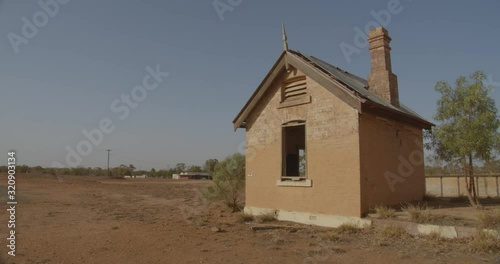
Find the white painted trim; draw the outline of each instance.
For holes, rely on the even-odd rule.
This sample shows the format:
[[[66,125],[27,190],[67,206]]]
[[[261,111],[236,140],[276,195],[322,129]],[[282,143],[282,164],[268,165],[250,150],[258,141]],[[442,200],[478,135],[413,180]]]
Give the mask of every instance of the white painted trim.
[[[338,227],[344,224],[351,224],[359,228],[363,228],[371,226],[372,220],[364,219],[356,217],[352,217],[336,215],[331,215],[321,214],[302,212],[298,212],[265,208],[250,207],[246,206],[244,212],[249,214],[256,215],[261,215],[265,214],[274,213],[277,219],[283,221],[290,221],[305,224],[328,227]]]
[[[309,179],[296,181],[290,180],[286,180],[284,181],[280,179],[281,180],[277,180],[276,185],[282,187],[312,187],[312,180]]]

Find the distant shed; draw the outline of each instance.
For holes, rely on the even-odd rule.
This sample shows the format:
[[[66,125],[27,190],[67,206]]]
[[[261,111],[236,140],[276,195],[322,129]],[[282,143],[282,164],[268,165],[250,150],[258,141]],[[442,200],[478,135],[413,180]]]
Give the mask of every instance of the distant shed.
[[[212,178],[209,173],[203,172],[184,172],[180,173],[176,178],[174,173],[173,178],[174,179],[192,179],[203,180],[207,180],[212,179]]]

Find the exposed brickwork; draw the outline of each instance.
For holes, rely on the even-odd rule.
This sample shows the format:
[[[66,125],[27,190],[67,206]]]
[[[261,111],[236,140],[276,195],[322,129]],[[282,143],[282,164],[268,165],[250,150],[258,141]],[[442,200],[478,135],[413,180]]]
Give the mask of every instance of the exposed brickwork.
[[[368,113],[364,113],[360,118],[360,137],[361,173],[362,211],[366,213],[369,209],[379,205],[397,205],[404,202],[413,201],[421,201],[425,193],[424,162],[418,158],[423,158],[422,129],[403,125],[395,121],[380,118]],[[388,173],[401,180],[393,185],[394,189],[390,187],[391,183],[387,180],[386,176]]]
[[[391,49],[389,45],[391,40],[386,29],[379,27],[369,32],[369,36],[368,40],[370,45],[371,61],[371,72],[368,79],[369,85],[369,89],[388,102],[396,106],[399,106],[398,86],[397,76],[392,73],[391,57],[390,52]]]
[[[279,209],[300,212],[306,212],[337,215],[360,216],[360,198],[358,112],[311,79],[307,77],[307,89],[312,98],[312,103],[284,108],[279,108],[281,96],[281,81],[285,78],[294,77],[292,73],[287,76],[279,76],[267,93],[247,120],[247,166],[247,173],[246,184],[246,206]],[[313,187],[283,187],[277,186],[276,181],[280,179],[281,173],[281,125],[292,120],[306,120],[307,177],[313,181]],[[297,71],[297,75],[303,74]]]
[[[360,112],[325,88],[309,77],[306,78],[307,100],[285,105],[282,102],[282,82],[305,74],[290,65],[290,71],[278,75],[246,119],[246,208],[259,208],[316,214],[352,216],[359,217],[366,215],[369,209],[377,205],[392,204],[422,199],[425,193],[424,162],[411,163],[411,173],[401,172],[401,160],[409,161],[421,154],[423,159],[422,132],[420,127],[406,126],[404,122],[386,119],[364,110]],[[278,186],[277,181],[281,180],[282,164],[282,124],[297,120],[305,120],[306,154],[307,166],[306,171],[307,179],[312,181],[312,187],[300,186]],[[369,40],[372,59],[372,69],[369,79],[369,89],[395,106],[399,106],[397,78],[392,72],[389,43],[391,39],[384,28],[378,28],[370,32]],[[399,178],[397,183],[391,185],[385,176],[387,171]]]

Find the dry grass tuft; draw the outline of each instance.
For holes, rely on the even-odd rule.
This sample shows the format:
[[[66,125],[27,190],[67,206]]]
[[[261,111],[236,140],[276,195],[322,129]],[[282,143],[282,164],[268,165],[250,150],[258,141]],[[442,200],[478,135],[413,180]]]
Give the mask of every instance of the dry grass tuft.
[[[388,226],[381,229],[377,229],[373,231],[373,236],[371,236],[371,241],[372,245],[377,246],[384,246],[382,247],[390,246],[390,244],[395,242],[398,243],[406,239],[411,237],[402,227],[394,226]]]
[[[410,236],[402,227],[394,226],[387,226],[379,231],[378,233],[384,237],[386,238],[393,239],[402,239],[410,237]]]
[[[442,241],[446,240],[445,238],[441,237],[439,233],[434,231],[432,232],[431,233],[427,235],[423,235],[422,238],[424,238],[428,240],[435,241]]]
[[[322,237],[322,239],[331,242],[339,242],[343,240],[342,237],[343,236],[340,236],[338,232],[334,231],[332,231],[325,233]]]
[[[477,217],[478,223],[481,228],[486,229],[495,229],[500,230],[500,211],[498,212],[489,214],[485,212],[480,213]]]
[[[352,223],[345,223],[336,228],[335,231],[340,234],[355,234],[363,232],[363,229],[360,228],[356,225]]]
[[[418,204],[416,205],[407,203],[402,206],[402,210],[407,213],[411,220],[418,223],[429,223],[433,221],[436,217],[430,213],[429,209],[426,205],[422,205]]]
[[[496,238],[491,234],[483,231],[481,231],[472,239],[471,239],[469,244],[473,252],[487,253],[491,254],[494,253],[498,253],[500,250],[500,239]]]
[[[254,216],[251,214],[243,212],[240,212],[238,215],[238,222],[250,222],[254,220]]]
[[[377,206],[376,208],[375,206],[375,211],[379,218],[382,219],[394,218],[396,217],[394,209],[386,206]]]
[[[273,222],[277,220],[276,217],[275,213],[272,211],[270,211],[266,213],[258,216],[257,218],[259,222],[263,223],[266,222]]]

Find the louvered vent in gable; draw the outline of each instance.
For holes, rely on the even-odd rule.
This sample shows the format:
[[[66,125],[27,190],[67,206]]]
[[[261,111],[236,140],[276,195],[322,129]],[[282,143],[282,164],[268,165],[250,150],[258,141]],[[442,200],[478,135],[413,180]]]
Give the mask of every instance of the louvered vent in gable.
[[[301,76],[296,76],[289,78],[285,80],[281,83],[281,102],[277,108],[282,108],[311,103],[311,97],[309,94],[307,87],[307,81],[305,75],[299,75]]]
[[[302,97],[307,95],[306,76],[297,76],[284,81],[283,84],[282,90],[283,98],[282,96],[283,101],[294,100],[302,98]]]

